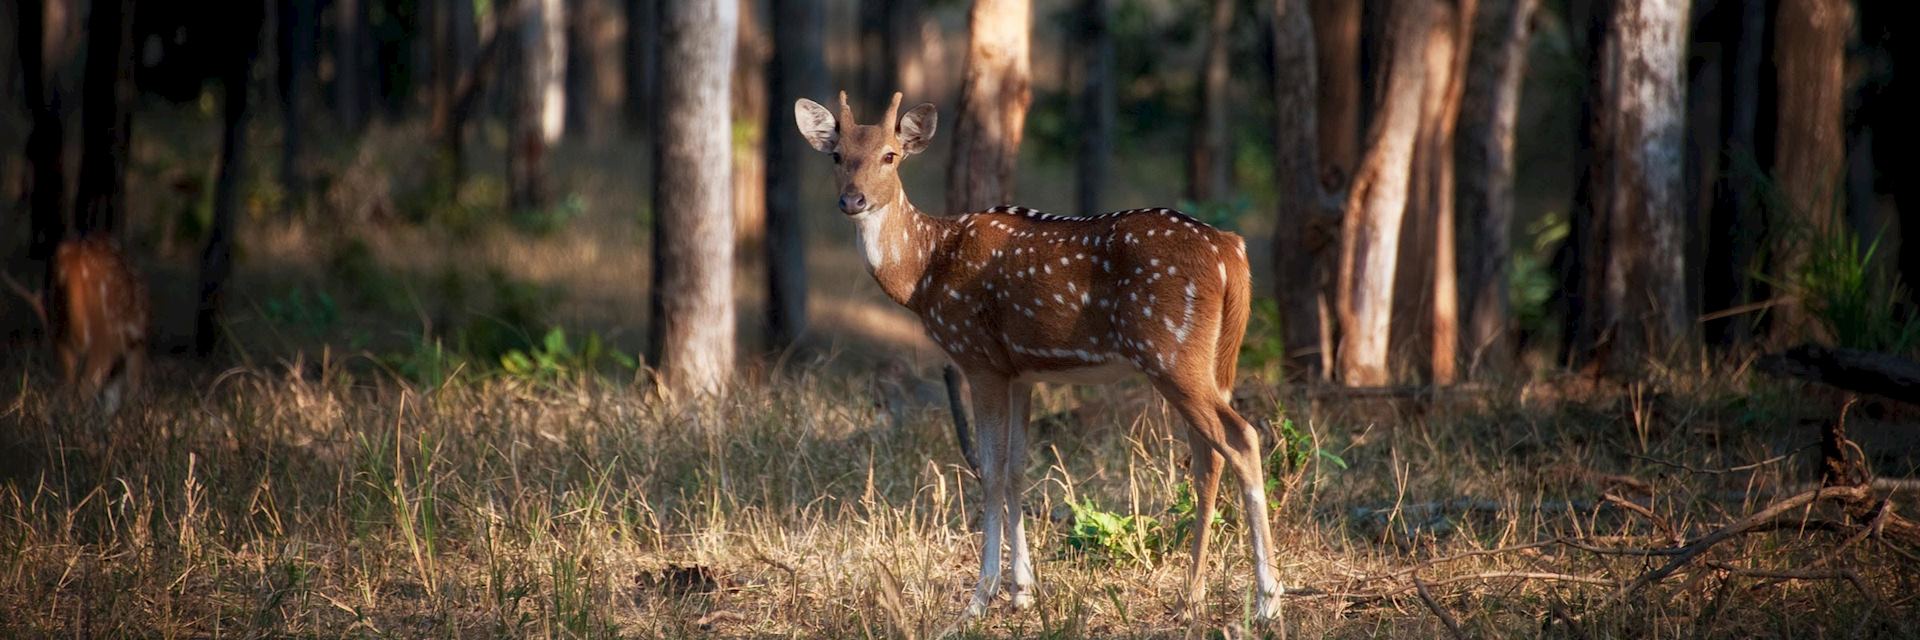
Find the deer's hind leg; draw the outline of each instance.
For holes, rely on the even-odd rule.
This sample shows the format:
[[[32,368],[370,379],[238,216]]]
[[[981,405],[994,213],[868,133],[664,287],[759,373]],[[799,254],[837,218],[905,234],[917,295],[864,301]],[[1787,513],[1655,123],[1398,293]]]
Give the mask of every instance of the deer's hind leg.
[[[1011,597],[1013,606],[1017,611],[1029,608],[1034,604],[1036,579],[1024,527],[1023,493],[1026,486],[1024,473],[1028,462],[1027,433],[1033,384],[1027,383],[1011,383],[1009,387],[1009,394],[1006,445],[1003,467],[1006,518],[1005,533],[1010,553],[1009,563],[1012,573]]]
[[[1212,483],[1217,487],[1218,470],[1214,460],[1223,461],[1241,483],[1242,509],[1250,535],[1257,592],[1256,613],[1262,619],[1277,618],[1280,590],[1271,561],[1271,541],[1258,433],[1225,402],[1215,384],[1204,374],[1182,377],[1156,378],[1156,386],[1189,424],[1189,443],[1194,450],[1195,487],[1197,503],[1203,510],[1195,515],[1211,518],[1211,501],[1201,494],[1201,471],[1212,471]],[[1197,606],[1204,595],[1204,581],[1199,578],[1205,563],[1206,542],[1196,535],[1194,565],[1189,584],[1191,605]],[[1213,456],[1203,461],[1200,443],[1204,443]]]

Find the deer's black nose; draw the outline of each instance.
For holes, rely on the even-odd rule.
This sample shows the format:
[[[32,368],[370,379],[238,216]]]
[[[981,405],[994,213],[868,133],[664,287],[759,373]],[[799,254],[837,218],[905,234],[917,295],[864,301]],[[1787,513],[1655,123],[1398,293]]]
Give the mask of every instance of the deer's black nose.
[[[864,194],[856,193],[843,193],[839,200],[839,206],[842,211],[849,215],[854,215],[865,212],[868,208],[868,202]]]

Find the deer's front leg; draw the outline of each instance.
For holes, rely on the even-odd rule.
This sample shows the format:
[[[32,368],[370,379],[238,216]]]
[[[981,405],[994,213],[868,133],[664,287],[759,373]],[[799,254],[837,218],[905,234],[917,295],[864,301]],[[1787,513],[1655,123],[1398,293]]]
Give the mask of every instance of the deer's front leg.
[[[1002,537],[1006,513],[1007,478],[1005,463],[1008,459],[1008,418],[1009,382],[1004,377],[968,372],[967,376],[971,385],[982,478],[984,515],[982,519],[983,535],[980,572],[976,589],[966,609],[966,616],[972,617],[984,614],[997,592],[1001,575]]]
[[[1006,534],[1011,552],[1010,563],[1013,575],[1011,593],[1013,607],[1017,610],[1029,609],[1034,603],[1035,574],[1024,528],[1023,496],[1025,487],[1024,472],[1028,464],[1027,433],[1032,384],[1013,383],[1009,387],[1007,443],[1003,466],[1005,480]]]

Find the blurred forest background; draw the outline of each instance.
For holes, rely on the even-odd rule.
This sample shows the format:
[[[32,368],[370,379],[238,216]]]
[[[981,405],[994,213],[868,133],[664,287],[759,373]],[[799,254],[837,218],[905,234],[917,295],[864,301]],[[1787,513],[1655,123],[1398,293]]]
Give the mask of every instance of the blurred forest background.
[[[1009,202],[1067,215],[1167,205],[1248,237],[1258,295],[1240,370],[1276,457],[1283,576],[1289,584],[1384,576],[1303,598],[1298,632],[1355,633],[1389,622],[1417,637],[1563,626],[1567,634],[1911,632],[1914,530],[1892,513],[1917,461],[1910,405],[1920,334],[1910,282],[1920,277],[1920,200],[1901,170],[1917,64],[1896,36],[1898,3],[1841,0],[267,0],[0,0],[0,271],[43,288],[62,239],[113,237],[152,296],[147,398],[111,416],[62,396],[44,324],[10,294],[0,305],[0,368],[14,389],[0,411],[1,513],[0,606],[37,610],[0,628],[42,634],[136,629],[328,632],[602,635],[930,633],[964,590],[968,514],[936,368],[945,358],[865,274],[828,168],[794,131],[791,103],[844,89],[865,121],[897,90],[942,110],[935,147],[901,172],[917,204]],[[987,632],[1094,635],[1170,629],[1174,574],[1165,564],[1185,499],[1164,408],[1136,384],[1114,394],[1047,391],[1041,537],[1066,546],[1041,569],[1056,604]],[[1824,537],[1733,543],[1739,554],[1832,569],[1812,578],[1747,566],[1688,569],[1668,598],[1642,602],[1644,559],[1477,556],[1478,570],[1447,556],[1553,536],[1680,547],[1811,476],[1872,493],[1842,499]],[[990,153],[952,151],[967,119],[1025,122]],[[948,191],[963,169],[1001,176],[999,194]],[[1443,564],[1459,589],[1430,598],[1417,570]],[[1784,621],[1733,604],[1813,606],[1824,614]],[[1824,468],[1785,464],[1825,431]],[[687,405],[675,387],[729,393]]]

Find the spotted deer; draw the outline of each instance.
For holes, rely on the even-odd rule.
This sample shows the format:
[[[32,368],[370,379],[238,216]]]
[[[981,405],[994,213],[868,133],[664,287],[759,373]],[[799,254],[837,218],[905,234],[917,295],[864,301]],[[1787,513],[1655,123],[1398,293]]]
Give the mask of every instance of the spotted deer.
[[[144,366],[150,313],[146,289],[139,275],[114,242],[99,236],[63,241],[58,247],[52,266],[53,288],[44,294],[33,292],[8,276],[5,282],[29,303],[46,328],[62,370],[64,385],[97,400],[110,413],[116,410],[124,396],[138,387]]]
[[[985,506],[981,570],[965,615],[982,615],[1001,588],[1003,542],[1011,551],[1011,605],[1020,610],[1033,605],[1035,577],[1022,517],[1030,394],[1035,382],[1105,384],[1142,373],[1186,422],[1198,522],[1210,522],[1223,464],[1241,481],[1244,512],[1248,517],[1260,617],[1277,617],[1281,588],[1273,573],[1259,435],[1229,404],[1238,353],[1249,311],[1250,277],[1244,239],[1169,208],[1137,209],[1084,217],[1056,216],[1013,205],[943,217],[924,214],[906,198],[898,171],[904,158],[925,151],[936,129],[937,115],[933,104],[921,104],[896,118],[901,98],[897,93],[878,125],[857,125],[842,91],[838,115],[804,97],[795,103],[797,127],[813,148],[833,156],[841,208],[857,229],[857,242],[868,269],[888,297],[912,311],[971,384]],[[1194,534],[1187,595],[1190,608],[1204,601],[1202,573],[1210,539],[1206,526]]]

